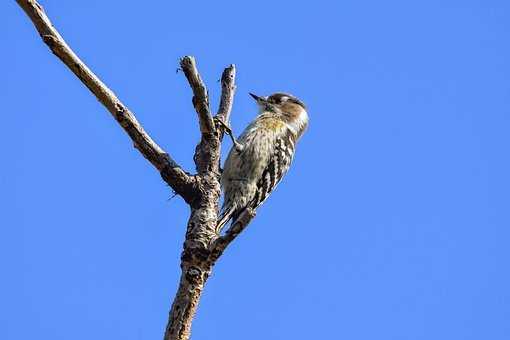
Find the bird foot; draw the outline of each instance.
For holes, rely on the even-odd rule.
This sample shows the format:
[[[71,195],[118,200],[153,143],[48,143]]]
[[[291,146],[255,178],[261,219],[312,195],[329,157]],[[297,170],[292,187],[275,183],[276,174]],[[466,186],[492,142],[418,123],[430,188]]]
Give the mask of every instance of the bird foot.
[[[232,129],[224,122],[220,118],[216,117],[214,117],[214,121],[215,121],[217,125],[219,125],[224,129],[225,133],[227,133],[231,139],[234,145],[234,147],[238,153],[242,152],[244,148],[244,146],[238,142],[234,136]]]

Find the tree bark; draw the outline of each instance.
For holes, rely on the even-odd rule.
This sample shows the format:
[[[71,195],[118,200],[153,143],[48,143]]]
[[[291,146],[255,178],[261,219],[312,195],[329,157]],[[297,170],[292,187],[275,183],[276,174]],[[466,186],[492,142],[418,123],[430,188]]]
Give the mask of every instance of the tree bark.
[[[205,283],[210,273],[209,270],[193,267],[185,267],[182,270],[179,286],[170,311],[169,318],[164,336],[164,340],[186,340],[190,338],[192,321],[197,309],[200,297],[203,291]]]
[[[194,57],[184,56],[179,63],[188,81],[193,93],[192,103],[197,113],[201,135],[200,141],[196,147],[194,157],[197,174],[191,175],[182,169],[146,132],[133,114],[117,97],[77,56],[54,27],[38,2],[34,0],[15,0],[29,17],[44,42],[51,50],[79,79],[96,97],[105,107],[128,135],[136,148],[159,172],[164,181],[189,204],[191,211],[181,257],[181,276],[178,289],[170,311],[164,340],[186,340],[190,337],[192,321],[206,282],[216,262],[228,246],[245,228],[255,215],[254,211],[248,210],[239,218],[238,222],[227,230],[224,235],[219,235],[216,230],[220,195],[220,150],[225,128],[222,124],[215,125],[215,119],[228,125],[235,91],[235,66],[231,65],[225,68],[221,80],[222,91],[218,111],[214,119],[211,113],[208,92],[200,76]]]

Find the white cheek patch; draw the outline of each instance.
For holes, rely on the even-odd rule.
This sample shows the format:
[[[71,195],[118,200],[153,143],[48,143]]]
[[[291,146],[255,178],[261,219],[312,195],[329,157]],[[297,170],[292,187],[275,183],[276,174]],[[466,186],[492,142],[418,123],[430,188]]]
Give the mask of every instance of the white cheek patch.
[[[296,136],[300,137],[306,128],[308,124],[308,115],[306,111],[307,110],[301,110],[301,111],[298,117],[288,125],[291,130]]]

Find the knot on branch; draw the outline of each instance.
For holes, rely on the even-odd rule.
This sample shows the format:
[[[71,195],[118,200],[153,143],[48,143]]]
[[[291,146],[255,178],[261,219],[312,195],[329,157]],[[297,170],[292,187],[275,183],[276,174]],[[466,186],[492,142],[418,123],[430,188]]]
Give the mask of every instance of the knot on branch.
[[[189,268],[188,268],[185,275],[186,275],[186,279],[190,282],[194,282],[199,280],[201,278],[202,274],[202,271],[198,268],[193,266]]]
[[[58,43],[58,42],[57,38],[52,35],[44,34],[40,36],[41,37],[46,45],[48,45],[52,50]]]
[[[130,123],[126,116],[127,112],[127,110],[125,106],[119,102],[116,102],[114,106],[115,106],[115,115],[114,115],[117,122],[125,129],[129,127]],[[135,143],[136,145],[136,140]]]
[[[230,64],[224,71],[222,74],[222,76],[221,81],[226,85],[232,85],[234,84],[235,74],[235,66],[234,64]]]

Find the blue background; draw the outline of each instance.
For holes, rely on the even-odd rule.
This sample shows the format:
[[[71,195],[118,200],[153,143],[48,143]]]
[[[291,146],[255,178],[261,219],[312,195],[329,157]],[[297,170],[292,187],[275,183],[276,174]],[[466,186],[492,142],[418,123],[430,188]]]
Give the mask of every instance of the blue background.
[[[47,1],[42,3],[59,31],[82,58],[136,114],[149,133],[188,170],[193,170],[192,153],[199,136],[189,88],[182,73],[175,73],[180,55],[194,54],[216,109],[221,71],[231,62],[238,66],[238,90],[231,124],[238,134],[255,115],[256,109],[248,91],[263,95],[283,90],[301,97],[308,104],[311,124],[299,146],[293,168],[250,227],[222,257],[207,285],[193,328],[193,339],[463,339],[510,340],[509,210],[510,76],[510,3],[506,1],[320,1],[193,2]],[[2,117],[0,184],[0,338],[5,340],[38,339],[161,339],[178,280],[179,259],[188,209],[179,197],[169,200],[172,194],[149,163],[138,154],[123,131],[84,86],[44,46],[28,19],[12,0],[0,4],[2,42],[0,52]]]

